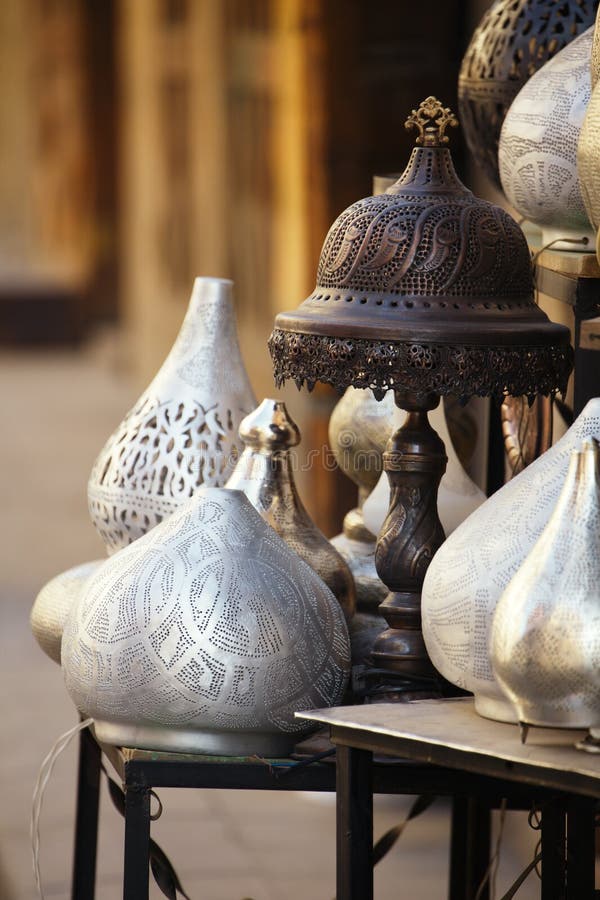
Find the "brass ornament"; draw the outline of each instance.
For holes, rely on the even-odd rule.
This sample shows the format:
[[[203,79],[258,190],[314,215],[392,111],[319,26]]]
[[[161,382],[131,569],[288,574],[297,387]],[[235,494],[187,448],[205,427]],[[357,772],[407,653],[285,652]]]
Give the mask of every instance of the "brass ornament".
[[[300,444],[300,432],[283,402],[267,398],[251,413],[242,420],[239,429],[239,436],[244,445],[244,450],[226,485],[228,489],[243,491],[264,520],[273,528],[292,550],[316,572],[335,596],[347,620],[351,620],[356,608],[356,596],[353,578],[347,564],[311,519],[299,496],[293,473],[292,448]]]
[[[457,127],[459,123],[457,118],[451,111],[449,107],[444,107],[437,98],[430,96],[420,104],[417,110],[413,109],[410,115],[405,122],[405,129],[417,128],[420,134],[416,139],[416,144],[431,147],[439,147],[449,142],[449,138],[445,133],[446,127]]]
[[[530,406],[525,397],[506,397],[501,408],[501,418],[505,449],[511,478],[517,475],[528,465],[549,449],[552,443],[552,431],[553,413],[551,398],[539,396]]]
[[[350,381],[356,387],[364,388],[371,387],[376,397],[381,400],[387,390],[396,390],[397,380],[401,380],[399,390],[425,395],[437,391],[442,395],[454,395],[463,401],[472,396],[490,396],[497,400],[504,398],[505,371],[510,374],[509,388],[511,395],[533,397],[537,394],[565,393],[573,359],[571,346],[543,347],[528,345],[512,348],[449,346],[432,347],[421,343],[403,344],[388,340],[378,341],[299,334],[276,329],[269,340],[269,349],[276,363],[276,383],[280,388],[286,380],[293,380],[300,389],[305,384],[310,392],[317,381],[328,383],[341,393]],[[524,357],[532,362],[528,368],[523,366]]]

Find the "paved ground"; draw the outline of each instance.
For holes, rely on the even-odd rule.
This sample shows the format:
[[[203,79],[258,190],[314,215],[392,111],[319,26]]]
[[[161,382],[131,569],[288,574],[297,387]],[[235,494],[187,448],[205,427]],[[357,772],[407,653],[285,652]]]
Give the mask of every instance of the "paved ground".
[[[28,629],[28,613],[36,592],[47,579],[72,565],[102,555],[102,548],[87,517],[85,487],[89,469],[100,446],[138,393],[125,377],[107,364],[105,353],[4,354],[0,361],[0,388],[2,484],[0,511],[0,773],[0,900],[32,900],[36,896],[30,862],[29,819],[31,796],[39,764],[56,737],[76,723],[76,713],[63,687],[60,669],[40,652]],[[334,798],[309,795],[161,790],[165,813],[153,827],[153,835],[171,857],[191,898],[207,900],[331,900],[334,895]],[[442,802],[411,824],[401,842],[382,863],[376,874],[377,899],[444,900],[447,865],[448,809]],[[73,747],[58,760],[42,812],[42,872],[46,898],[66,900],[70,878],[76,754]],[[120,896],[122,824],[104,794],[100,838],[98,900],[114,900]],[[533,840],[521,818],[509,817],[520,825],[504,846],[498,884],[505,889],[530,857]],[[408,800],[382,797],[376,799],[376,836],[405,816]],[[534,876],[518,894],[518,900],[532,900],[540,894]],[[163,897],[153,888],[152,898]]]

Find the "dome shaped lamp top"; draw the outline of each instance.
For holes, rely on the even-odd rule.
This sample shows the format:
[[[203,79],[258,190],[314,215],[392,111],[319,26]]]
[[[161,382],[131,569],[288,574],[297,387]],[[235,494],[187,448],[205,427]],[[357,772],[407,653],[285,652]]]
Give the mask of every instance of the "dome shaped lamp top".
[[[319,380],[342,390],[349,386],[373,389],[379,399],[387,390],[456,395],[460,397],[546,394],[565,389],[573,358],[567,328],[551,323],[534,301],[531,261],[526,239],[516,222],[501,208],[474,196],[458,179],[447,144],[446,128],[459,124],[453,114],[435,98],[428,97],[404,124],[418,129],[417,144],[401,177],[384,193],[352,203],[333,223],[322,247],[315,290],[295,311],[278,314],[269,344],[277,384],[290,378],[311,388]]]

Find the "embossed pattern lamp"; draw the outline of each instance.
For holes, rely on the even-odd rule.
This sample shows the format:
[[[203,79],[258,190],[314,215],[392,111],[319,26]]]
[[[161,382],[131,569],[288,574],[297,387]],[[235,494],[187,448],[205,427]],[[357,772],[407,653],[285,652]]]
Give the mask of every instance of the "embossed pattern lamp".
[[[458,179],[447,146],[446,128],[459,124],[451,112],[431,96],[408,119],[405,126],[418,128],[417,143],[404,173],[386,193],[358,201],[341,214],[330,229],[322,250],[315,290],[296,311],[278,314],[269,344],[278,385],[290,378],[311,389],[318,380],[342,390],[349,386],[372,389],[378,400],[392,389],[397,405],[409,413],[404,424],[391,438],[383,458],[391,489],[390,508],[375,549],[377,572],[390,591],[380,607],[389,627],[374,641],[368,678],[371,691],[394,699],[438,693],[439,677],[428,657],[421,630],[420,593],[426,569],[445,536],[437,512],[437,490],[446,465],[445,445],[428,423],[428,412],[437,406],[441,396],[529,396],[564,391],[573,362],[568,329],[552,323],[534,303],[531,264],[525,236],[504,210],[475,197]]]

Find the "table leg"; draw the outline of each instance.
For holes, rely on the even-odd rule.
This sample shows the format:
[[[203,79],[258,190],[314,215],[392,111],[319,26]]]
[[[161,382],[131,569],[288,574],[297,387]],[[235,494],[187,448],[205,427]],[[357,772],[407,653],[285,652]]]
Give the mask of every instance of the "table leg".
[[[565,805],[563,800],[557,800],[543,805],[541,809],[542,818],[541,835],[542,867],[541,900],[564,900],[565,896],[566,833],[565,824]]]
[[[464,887],[467,876],[467,851],[468,843],[467,798],[454,796],[452,802],[450,849],[449,885],[448,900],[461,900],[464,894]]]
[[[590,798],[578,797],[570,797],[567,803],[567,896],[568,900],[593,900],[595,892],[595,812],[596,801]]]
[[[479,900],[489,900],[489,883],[477,894],[480,885],[486,874],[490,860],[491,824],[491,811],[488,805],[471,797],[454,797],[452,803],[450,854],[449,900],[473,900],[477,895]]]
[[[372,753],[338,745],[336,759],[337,805],[337,885],[336,900],[373,900],[373,811],[372,778]]]
[[[79,752],[75,839],[71,892],[72,900],[93,900],[95,893],[95,883],[97,848],[101,750],[87,728],[80,732],[79,745]]]
[[[126,785],[125,790],[126,809],[125,814],[124,894],[124,900],[148,900],[149,890],[149,852],[150,830],[150,788],[146,786]]]

